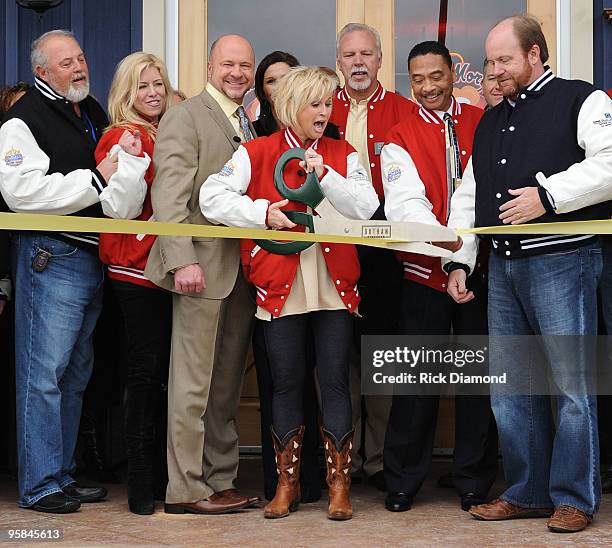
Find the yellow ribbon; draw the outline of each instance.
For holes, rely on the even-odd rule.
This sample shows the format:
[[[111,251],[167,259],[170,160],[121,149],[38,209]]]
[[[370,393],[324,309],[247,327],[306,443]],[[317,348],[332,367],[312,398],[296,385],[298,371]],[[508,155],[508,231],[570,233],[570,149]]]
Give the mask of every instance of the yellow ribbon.
[[[360,244],[376,247],[387,247],[387,244],[398,241],[379,238],[369,238],[324,234],[280,231],[261,229],[249,229],[221,226],[174,223],[71,216],[13,213],[0,213],[0,230],[28,231],[67,232],[99,233],[142,234],[162,236],[181,236],[186,237],[282,240],[290,239],[296,241]]]
[[[194,237],[281,240],[288,238],[288,233],[284,231],[257,229],[248,229],[220,226],[173,223],[55,215],[8,213],[0,213],[0,230],[36,231],[99,233],[115,233]],[[612,234],[612,220],[565,222],[498,226],[456,230],[458,235],[472,234]],[[297,241],[340,243],[367,245],[375,247],[386,247],[397,240],[311,233],[291,232],[290,239]]]
[[[457,229],[456,231],[459,235],[466,234],[497,235],[508,234],[512,235],[529,234],[573,234],[577,235],[598,234],[612,234],[612,219],[606,220],[575,221],[565,222],[539,223],[531,224],[509,225],[487,227],[483,227],[468,229]]]

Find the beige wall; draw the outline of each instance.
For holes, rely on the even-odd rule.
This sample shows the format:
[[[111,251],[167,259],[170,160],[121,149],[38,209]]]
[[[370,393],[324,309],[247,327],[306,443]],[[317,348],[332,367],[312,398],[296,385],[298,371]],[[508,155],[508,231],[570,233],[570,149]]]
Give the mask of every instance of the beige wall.
[[[527,12],[536,17],[541,22],[543,31],[545,35],[549,50],[549,59],[548,63],[555,72],[557,69],[557,46],[556,48],[557,33],[556,0],[527,0]]]
[[[570,23],[571,27],[570,58],[570,78],[584,80],[593,83],[593,2],[590,0],[571,0]]]
[[[143,3],[143,51],[154,54],[165,61],[165,4],[164,0],[145,0]]]
[[[178,74],[179,88],[189,97],[200,93],[206,83],[207,45],[207,24],[206,20],[207,8],[207,0],[179,0],[179,19],[178,23],[179,35],[179,53]]]

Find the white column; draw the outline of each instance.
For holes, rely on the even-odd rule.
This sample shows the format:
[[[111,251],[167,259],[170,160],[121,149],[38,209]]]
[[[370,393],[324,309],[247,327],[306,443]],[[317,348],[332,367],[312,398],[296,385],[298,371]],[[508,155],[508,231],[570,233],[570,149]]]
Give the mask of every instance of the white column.
[[[557,40],[557,69],[556,74],[563,78],[571,78],[571,0],[557,0],[556,6]]]
[[[178,7],[179,0],[165,0],[165,33],[166,37],[165,44],[165,59],[171,84],[178,89],[179,73],[179,5]]]

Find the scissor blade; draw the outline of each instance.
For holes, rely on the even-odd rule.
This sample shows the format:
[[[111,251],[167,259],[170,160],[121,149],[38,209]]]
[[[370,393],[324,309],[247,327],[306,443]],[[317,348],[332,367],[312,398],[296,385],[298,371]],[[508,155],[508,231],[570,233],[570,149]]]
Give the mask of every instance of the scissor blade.
[[[449,250],[433,245],[421,242],[409,242],[411,243],[394,242],[386,245],[387,248],[395,250],[431,256],[434,257],[449,258],[453,255]]]
[[[364,221],[348,219],[339,215],[323,217],[315,216],[313,220],[316,233],[391,240],[398,242],[427,242],[431,241],[442,242],[454,242],[457,238],[455,231],[447,227],[415,222],[408,222],[404,223],[385,221]]]

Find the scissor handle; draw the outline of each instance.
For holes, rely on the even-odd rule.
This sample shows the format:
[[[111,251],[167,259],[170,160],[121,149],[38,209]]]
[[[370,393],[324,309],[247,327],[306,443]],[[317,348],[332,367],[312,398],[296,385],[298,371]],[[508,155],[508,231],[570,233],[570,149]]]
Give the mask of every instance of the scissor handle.
[[[277,161],[274,172],[274,180],[276,188],[280,195],[290,200],[302,202],[314,209],[324,198],[317,175],[314,171],[308,174],[304,183],[298,189],[292,189],[287,186],[284,179],[284,170],[288,162],[294,159],[305,160],[305,150],[301,148],[293,148],[285,152]],[[269,252],[281,255],[288,255],[302,252],[313,244],[313,242],[290,241],[284,242],[273,240],[255,240],[256,244]],[[294,211],[284,211],[285,215],[293,222],[307,227],[314,233],[314,226],[311,214]]]
[[[274,180],[276,188],[280,195],[290,200],[304,203],[314,209],[324,199],[324,195],[319,183],[319,180],[315,172],[308,173],[304,182],[301,186],[295,189],[289,188],[286,184],[284,178],[284,171],[288,162],[294,159],[305,160],[305,150],[301,148],[292,148],[283,153],[276,163],[274,174]]]

